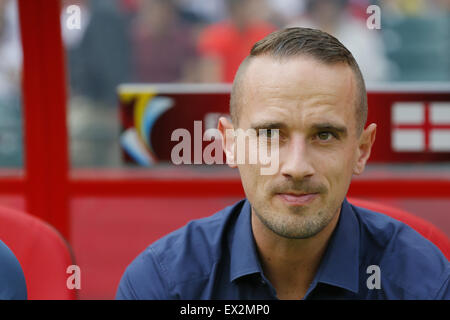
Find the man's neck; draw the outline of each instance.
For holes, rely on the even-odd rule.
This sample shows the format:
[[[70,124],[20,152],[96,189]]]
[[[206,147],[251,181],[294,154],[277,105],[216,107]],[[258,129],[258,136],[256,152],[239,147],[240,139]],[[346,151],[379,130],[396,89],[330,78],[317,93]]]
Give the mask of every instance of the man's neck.
[[[279,236],[265,226],[252,210],[252,228],[259,255],[264,273],[275,288],[279,299],[299,299],[303,298],[313,280],[319,266],[322,257],[326,249],[329,240],[337,224],[339,218],[340,212],[337,213],[326,227],[316,235],[307,239],[290,239]]]

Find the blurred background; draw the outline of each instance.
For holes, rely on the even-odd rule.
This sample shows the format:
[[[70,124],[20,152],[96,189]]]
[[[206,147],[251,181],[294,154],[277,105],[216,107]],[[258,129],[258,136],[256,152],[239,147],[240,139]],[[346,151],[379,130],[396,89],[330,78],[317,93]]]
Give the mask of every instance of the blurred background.
[[[191,83],[232,82],[235,71],[254,43],[276,29],[288,26],[301,26],[319,28],[336,36],[354,54],[368,84],[396,82],[450,81],[450,0],[392,0],[380,1],[358,0],[207,0],[64,0],[61,15],[62,34],[66,51],[69,91],[70,160],[73,167],[120,167],[124,165],[118,141],[120,130],[118,118],[117,86],[122,83]],[[21,48],[15,0],[0,0],[0,134],[0,167],[21,167],[23,160],[20,85],[21,63]],[[370,30],[366,27],[367,7],[374,3],[381,8],[382,26],[380,30]],[[81,7],[81,30],[69,30],[64,23],[68,15],[66,8],[73,4]]]
[[[102,177],[112,173],[103,169],[133,169],[131,176],[170,176],[170,163],[163,161],[143,168],[125,156],[120,140],[124,125],[118,90],[118,85],[159,83],[188,84],[231,83],[239,64],[248,54],[253,44],[275,30],[287,26],[317,27],[334,35],[354,54],[369,88],[387,88],[396,83],[420,89],[426,81],[426,88],[440,87],[450,91],[450,0],[168,0],[61,0],[61,34],[64,47],[67,81],[67,120],[70,170],[90,169],[87,174],[93,176],[105,172]],[[112,298],[121,273],[126,265],[154,239],[196,217],[205,216],[241,198],[235,195],[203,198],[199,196],[171,199],[170,212],[177,212],[173,218],[176,223],[161,222],[160,215],[168,211],[167,197],[158,195],[153,198],[138,196],[127,198],[112,196],[87,196],[70,199],[70,241],[78,263],[84,271],[84,289],[80,290],[80,298]],[[16,0],[0,0],[0,167],[4,172],[24,168],[24,143],[21,77],[22,71],[22,52],[17,4]],[[439,199],[391,199],[390,202],[425,217],[429,212],[430,220],[450,235],[450,195]],[[394,169],[405,176],[426,172],[433,176],[448,177],[450,158],[441,158],[436,162],[399,165]],[[237,179],[236,172],[204,166],[186,174],[186,180],[207,177],[215,178],[217,173]],[[367,26],[367,7],[373,3],[381,8],[381,30],[370,30]],[[81,7],[81,29],[69,29],[66,24],[70,4]],[[0,203],[21,209],[25,208],[24,198],[0,195]],[[368,167],[368,176],[377,176],[379,167]],[[148,228],[158,229],[149,236]]]

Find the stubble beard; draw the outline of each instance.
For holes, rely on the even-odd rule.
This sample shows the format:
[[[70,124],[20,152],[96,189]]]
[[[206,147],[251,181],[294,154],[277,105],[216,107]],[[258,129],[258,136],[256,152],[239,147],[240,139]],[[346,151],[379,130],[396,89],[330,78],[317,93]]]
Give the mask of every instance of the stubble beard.
[[[304,207],[293,208],[285,212],[281,212],[269,209],[256,205],[253,210],[259,220],[270,230],[279,236],[289,239],[307,239],[313,237],[322,231],[331,221],[340,208],[325,207],[315,212],[308,212],[310,208]]]

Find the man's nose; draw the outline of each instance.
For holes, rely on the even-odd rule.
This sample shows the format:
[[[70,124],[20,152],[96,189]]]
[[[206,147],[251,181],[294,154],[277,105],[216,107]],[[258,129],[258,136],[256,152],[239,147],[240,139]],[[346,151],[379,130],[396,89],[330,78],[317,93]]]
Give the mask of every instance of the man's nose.
[[[301,135],[295,135],[291,137],[288,143],[285,147],[281,156],[280,163],[281,161],[281,174],[287,178],[291,178],[295,180],[301,180],[314,174],[314,168],[312,164],[312,160],[308,151],[308,146],[305,138]]]

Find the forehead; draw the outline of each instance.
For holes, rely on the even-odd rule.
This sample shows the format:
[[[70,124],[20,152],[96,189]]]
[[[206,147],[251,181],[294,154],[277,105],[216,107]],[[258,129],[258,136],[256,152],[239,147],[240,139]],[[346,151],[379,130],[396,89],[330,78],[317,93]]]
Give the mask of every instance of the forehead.
[[[348,125],[356,123],[355,117],[356,109],[356,88],[355,79],[352,69],[344,63],[339,63],[328,65],[309,57],[294,57],[281,60],[266,56],[251,59],[242,77],[242,102],[243,106],[239,121],[252,120],[265,117],[284,117],[292,120],[301,114],[310,114],[316,117],[328,118],[333,117],[341,118]]]

